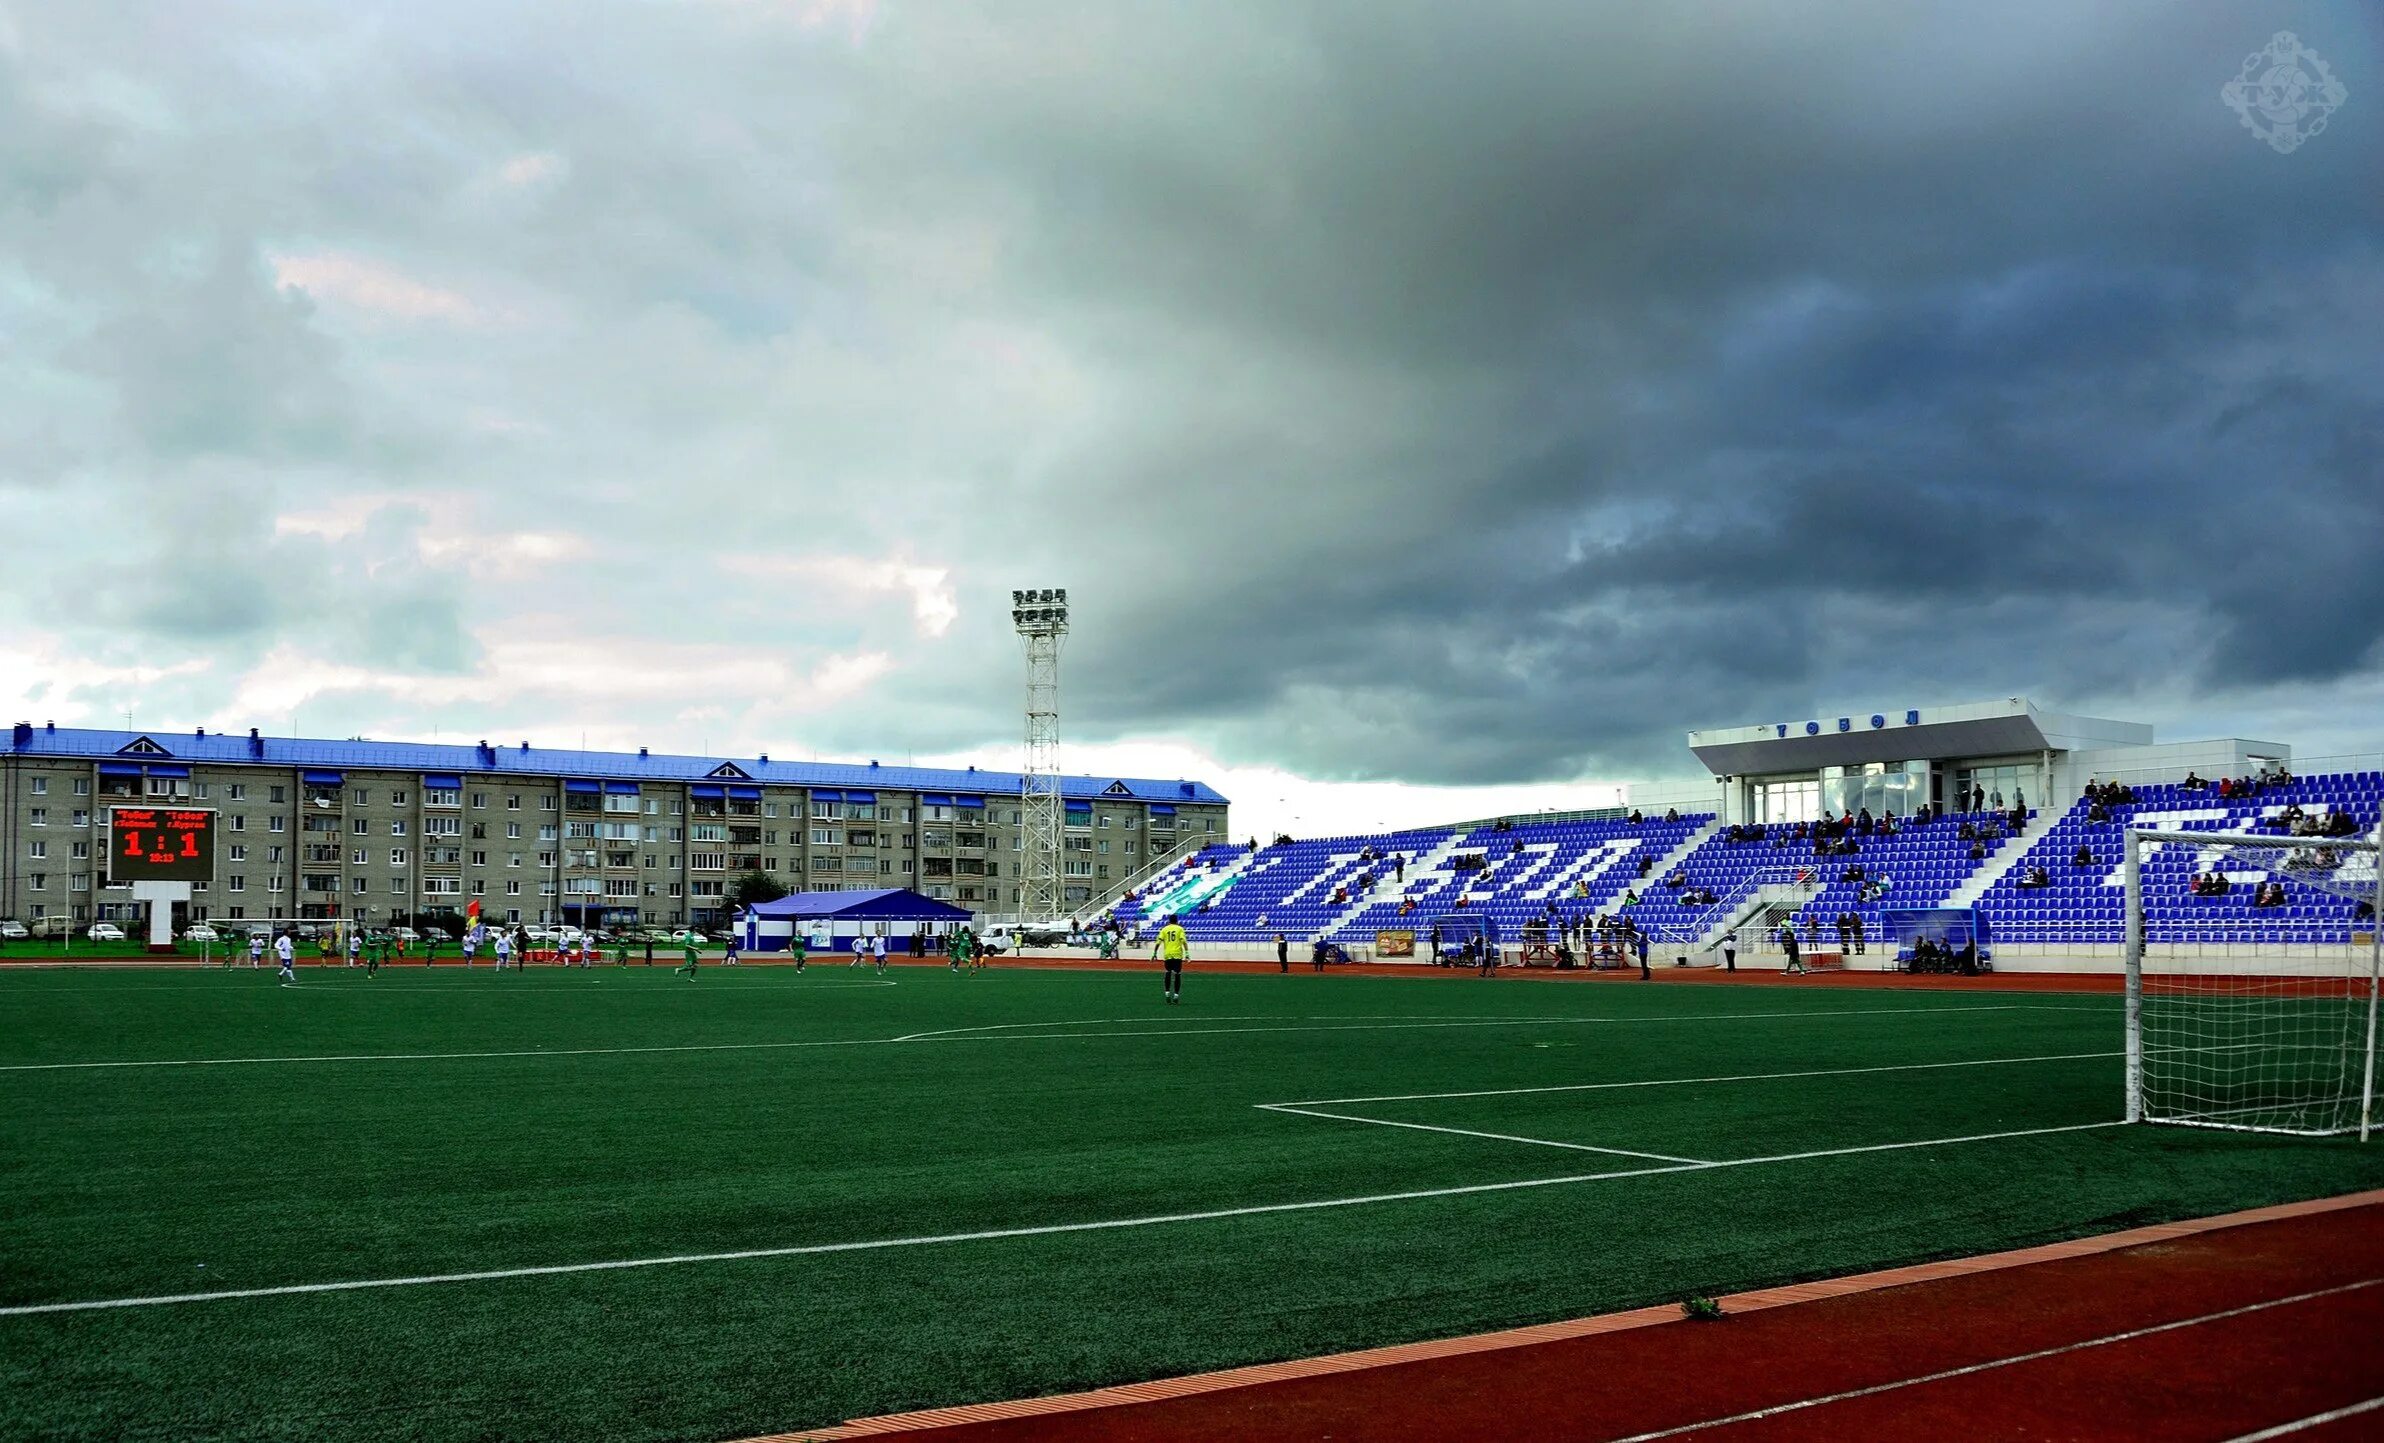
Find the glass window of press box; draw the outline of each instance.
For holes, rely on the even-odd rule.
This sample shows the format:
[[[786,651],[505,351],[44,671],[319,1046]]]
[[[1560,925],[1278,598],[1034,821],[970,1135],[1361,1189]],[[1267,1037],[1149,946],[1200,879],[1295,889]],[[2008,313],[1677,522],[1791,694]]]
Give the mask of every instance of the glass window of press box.
[[[1890,814],[1907,817],[1927,804],[1929,798],[1930,770],[1927,761],[1904,761],[1824,768],[1820,778],[1820,802],[1823,813],[1833,816],[1869,811],[1874,818]]]

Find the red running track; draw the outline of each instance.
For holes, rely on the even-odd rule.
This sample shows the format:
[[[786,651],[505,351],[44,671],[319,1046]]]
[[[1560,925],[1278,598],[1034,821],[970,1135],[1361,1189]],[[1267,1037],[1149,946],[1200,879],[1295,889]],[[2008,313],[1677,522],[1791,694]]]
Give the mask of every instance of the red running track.
[[[872,1419],[812,1437],[896,1436],[910,1443],[1125,1439],[1170,1443],[1284,1439],[1442,1440],[1454,1438],[1821,1440],[1892,1438],[2235,1440],[2261,1436],[2316,1441],[2384,1437],[2384,1192],[2325,1210],[2273,1209],[2241,1217],[2272,1219],[2144,1230],[2151,1240],[2107,1251],[2094,1241],[1724,1300],[1745,1310],[1717,1322],[1651,1321],[1653,1310],[1566,1326],[1591,1334],[1331,1372],[1333,1359],[1271,1371],[1314,1372],[1248,1386],[1208,1387],[1197,1379],[1149,1386],[1180,1395],[1086,1407],[1137,1389],[1016,1407],[1019,1415],[950,1425],[951,1412]]]

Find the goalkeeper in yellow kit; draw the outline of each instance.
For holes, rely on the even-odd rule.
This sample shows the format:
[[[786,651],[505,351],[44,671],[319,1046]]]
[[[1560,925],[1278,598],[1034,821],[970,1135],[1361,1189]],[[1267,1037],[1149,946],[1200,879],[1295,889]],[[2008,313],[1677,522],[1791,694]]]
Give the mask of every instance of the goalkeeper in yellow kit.
[[[1157,934],[1153,955],[1163,962],[1166,1002],[1172,1006],[1180,1003],[1183,965],[1188,951],[1188,941],[1184,930],[1175,916],[1171,914]]]

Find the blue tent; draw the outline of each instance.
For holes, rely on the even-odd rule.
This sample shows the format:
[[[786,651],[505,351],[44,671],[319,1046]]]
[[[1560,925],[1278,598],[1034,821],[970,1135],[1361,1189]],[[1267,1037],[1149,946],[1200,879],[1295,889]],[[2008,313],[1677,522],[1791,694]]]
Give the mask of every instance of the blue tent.
[[[923,923],[938,933],[974,920],[971,911],[903,888],[796,893],[749,907],[739,917],[739,928],[746,951],[783,951],[798,927],[808,936],[825,930],[832,948],[842,949],[860,935],[906,936]]]

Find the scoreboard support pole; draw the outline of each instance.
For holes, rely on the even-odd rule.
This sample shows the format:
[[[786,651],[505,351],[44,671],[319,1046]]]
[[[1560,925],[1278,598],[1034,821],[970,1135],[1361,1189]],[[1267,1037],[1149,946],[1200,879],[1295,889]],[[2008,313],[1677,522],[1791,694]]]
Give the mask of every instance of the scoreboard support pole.
[[[173,952],[172,907],[175,902],[187,903],[193,895],[192,884],[186,881],[135,881],[130,885],[135,900],[149,903],[149,915],[147,949],[152,954]]]

